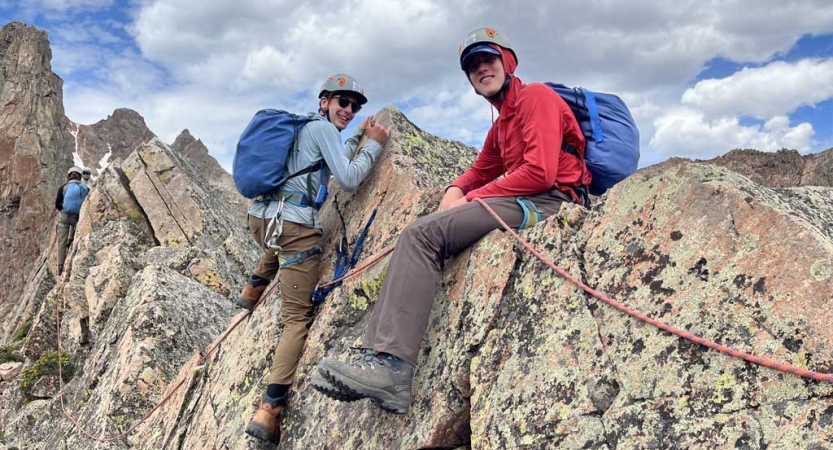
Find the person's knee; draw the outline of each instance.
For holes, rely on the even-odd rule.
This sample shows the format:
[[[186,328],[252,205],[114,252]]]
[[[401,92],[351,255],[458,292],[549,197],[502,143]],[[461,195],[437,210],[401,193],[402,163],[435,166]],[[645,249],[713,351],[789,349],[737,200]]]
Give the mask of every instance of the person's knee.
[[[285,302],[282,305],[280,315],[280,323],[285,326],[298,326],[305,327],[311,315],[312,306],[308,300],[307,304],[303,305]]]
[[[431,226],[431,222],[421,221],[422,220],[413,222],[407,226],[402,232],[400,236],[400,240],[413,241],[416,240],[422,241],[426,241],[428,236],[428,231]]]

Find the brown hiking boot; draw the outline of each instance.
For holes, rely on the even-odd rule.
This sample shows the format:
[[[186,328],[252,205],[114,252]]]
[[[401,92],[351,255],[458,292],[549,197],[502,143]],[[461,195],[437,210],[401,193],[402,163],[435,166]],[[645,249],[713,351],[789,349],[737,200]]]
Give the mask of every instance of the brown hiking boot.
[[[247,283],[238,298],[237,305],[251,311],[258,302],[263,294],[263,293],[268,285],[255,286],[250,283]]]
[[[276,445],[280,444],[280,428],[278,416],[284,410],[285,406],[281,405],[272,406],[269,402],[260,401],[260,406],[252,420],[248,424],[245,431],[249,435],[258,439],[270,442]]]

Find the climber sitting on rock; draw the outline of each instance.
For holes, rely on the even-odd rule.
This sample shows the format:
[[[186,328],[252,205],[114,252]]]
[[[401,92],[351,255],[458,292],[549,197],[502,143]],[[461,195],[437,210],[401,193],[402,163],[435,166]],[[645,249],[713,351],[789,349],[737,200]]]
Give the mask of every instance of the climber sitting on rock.
[[[60,212],[56,228],[57,238],[57,272],[59,276],[63,271],[67,250],[73,239],[81,207],[89,191],[88,187],[82,183],[82,169],[74,166],[68,170],[67,174],[68,182],[60,187],[57,192],[55,203],[55,208]]]
[[[278,416],[286,407],[287,397],[307,335],[313,307],[311,297],[320,277],[319,268],[323,231],[317,208],[322,203],[331,174],[344,190],[353,192],[366,177],[382,152],[382,146],[388,138],[388,130],[372,121],[372,115],[362,122],[343,145],[340,134],[367,101],[363,89],[352,76],[337,74],[326,79],[320,88],[318,112],[308,114],[309,121],[297,132],[296,149],[287,157],[286,170],[290,177],[278,190],[258,198],[249,209],[248,222],[251,233],[264,250],[259,263],[238,298],[238,305],[251,310],[260,300],[266,288],[277,274],[280,285],[282,334],[275,353],[266,391],[263,395],[258,411],[245,430],[249,435],[278,444],[280,439]],[[356,157],[352,159],[364,132],[368,138]],[[305,168],[316,167],[323,160],[323,166],[298,176]]]
[[[581,159],[561,150],[563,140],[584,154],[585,140],[570,108],[551,88],[539,83],[525,84],[514,75],[518,60],[512,45],[504,35],[491,28],[479,28],[468,34],[458,49],[461,68],[476,92],[497,109],[500,115],[487,134],[483,147],[472,167],[448,187],[436,213],[419,218],[402,232],[390,261],[387,274],[364,337],[364,345],[348,364],[332,358],[323,358],[311,383],[315,388],[336,399],[371,398],[375,404],[388,411],[405,414],[412,400],[411,386],[420,348],[441,276],[441,268],[444,260],[458,254],[501,225],[481,205],[471,200],[481,197],[503,220],[516,229],[529,227],[557,212],[563,202],[581,202],[576,188],[590,184],[590,175]]]

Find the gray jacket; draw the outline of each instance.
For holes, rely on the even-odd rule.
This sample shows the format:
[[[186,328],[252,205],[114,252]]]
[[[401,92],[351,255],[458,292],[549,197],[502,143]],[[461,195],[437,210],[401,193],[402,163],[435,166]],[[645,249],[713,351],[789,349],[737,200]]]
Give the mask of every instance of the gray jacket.
[[[296,147],[290,155],[287,162],[287,175],[298,172],[323,159],[325,166],[323,171],[312,171],[310,181],[312,186],[313,202],[317,196],[323,175],[323,185],[333,176],[342,189],[349,192],[354,191],[368,174],[374,163],[378,160],[382,150],[381,144],[369,138],[354,161],[353,156],[363,132],[358,127],[343,145],[337,128],[318,113],[309,113],[310,122],[301,129],[296,140]],[[285,203],[282,215],[283,219],[309,227],[322,228],[318,212],[312,207],[306,207]],[[247,213],[256,217],[269,219],[276,214],[278,202],[269,197],[262,197],[254,201]],[[307,175],[302,175],[288,180],[280,189],[286,192],[307,193]]]

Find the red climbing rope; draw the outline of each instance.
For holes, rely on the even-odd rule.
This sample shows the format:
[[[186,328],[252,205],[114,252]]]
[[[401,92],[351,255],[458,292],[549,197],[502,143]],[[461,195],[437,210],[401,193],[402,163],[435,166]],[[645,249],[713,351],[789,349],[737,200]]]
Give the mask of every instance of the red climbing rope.
[[[819,381],[833,383],[833,374],[826,374],[812,371],[748,354],[737,350],[708,340],[683,330],[678,329],[633,310],[619,303],[603,294],[589,287],[547,259],[514,231],[481,199],[477,198],[475,200],[481,204],[500,224],[510,234],[539,259],[562,276],[578,286],[586,292],[616,309],[661,329],[690,341],[719,351],[734,357],[766,367]]]

